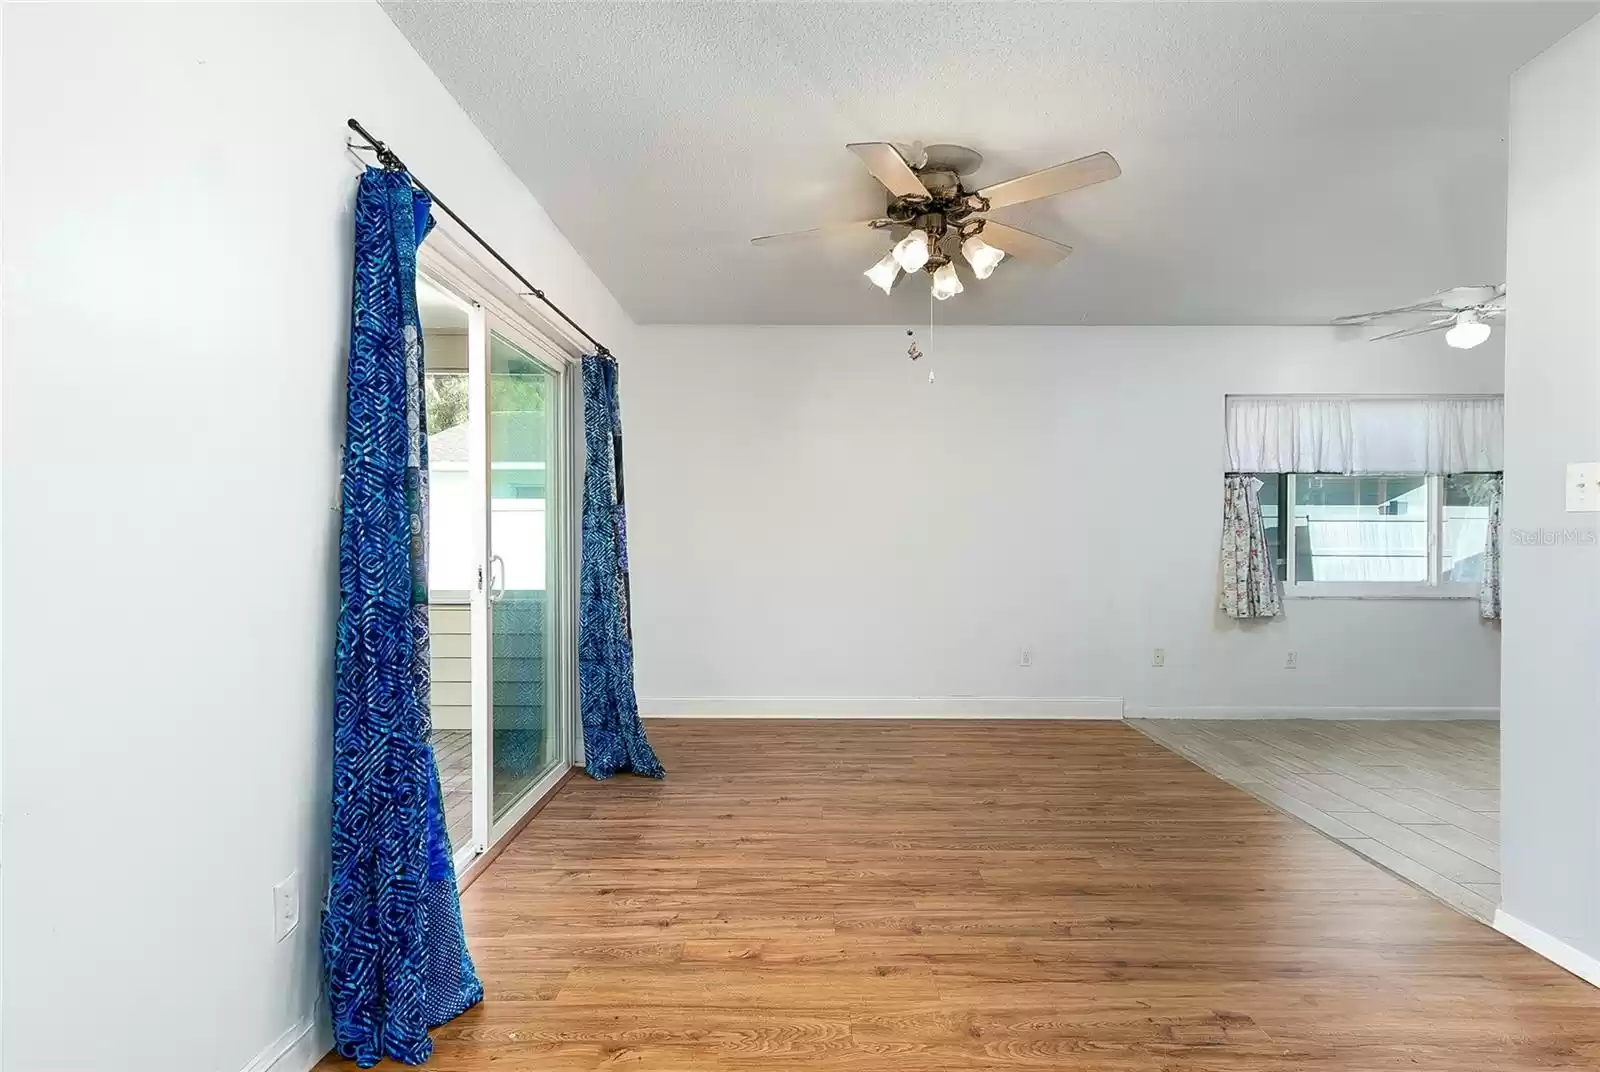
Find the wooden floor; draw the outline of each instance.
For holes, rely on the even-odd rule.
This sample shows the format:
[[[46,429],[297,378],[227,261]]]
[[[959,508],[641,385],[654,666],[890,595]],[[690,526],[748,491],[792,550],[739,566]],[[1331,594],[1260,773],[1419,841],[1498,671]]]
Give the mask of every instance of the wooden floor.
[[[665,781],[573,779],[463,897],[466,928],[488,999],[437,1032],[432,1070],[953,1070],[1011,1068],[1104,1070],[1463,1071],[1600,1068],[1600,992],[1120,723],[651,721],[647,728],[670,774]]]
[[[1498,828],[1499,730],[1495,721],[1140,720],[1133,725],[1218,776],[1299,819],[1477,919],[1489,922],[1500,901]]]

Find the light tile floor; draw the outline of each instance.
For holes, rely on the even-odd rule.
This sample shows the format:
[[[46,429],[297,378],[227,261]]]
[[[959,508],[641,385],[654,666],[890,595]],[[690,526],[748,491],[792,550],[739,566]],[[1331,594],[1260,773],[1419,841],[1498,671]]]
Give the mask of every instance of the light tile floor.
[[[1500,900],[1499,849],[1499,726],[1495,721],[1130,720],[1130,724],[1192,762],[1338,841],[1470,916],[1489,922]]]

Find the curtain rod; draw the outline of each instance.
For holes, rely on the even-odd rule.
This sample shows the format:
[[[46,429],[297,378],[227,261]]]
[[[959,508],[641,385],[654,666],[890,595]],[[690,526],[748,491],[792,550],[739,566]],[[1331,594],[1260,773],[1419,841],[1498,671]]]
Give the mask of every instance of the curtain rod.
[[[383,142],[372,135],[353,117],[347,120],[347,126],[367,141],[368,145],[351,147],[374,152],[380,164],[386,169],[406,171],[412,184],[431,199],[433,204],[455,221],[462,229],[528,289],[530,295],[540,301],[595,347],[599,356],[612,357],[610,350],[568,315],[539,288],[535,286],[464,220],[412,174],[397,155]]]

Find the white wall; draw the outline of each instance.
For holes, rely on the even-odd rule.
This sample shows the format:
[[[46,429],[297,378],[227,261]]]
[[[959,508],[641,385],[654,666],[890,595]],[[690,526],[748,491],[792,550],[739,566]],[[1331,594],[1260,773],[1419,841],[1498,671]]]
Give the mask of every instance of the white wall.
[[[335,493],[350,285],[351,202],[357,173],[344,152],[345,118],[354,114],[394,145],[418,174],[576,316],[625,356],[633,326],[376,5],[365,4],[6,5],[4,42],[4,802],[4,1068],[18,1072],[108,1069],[229,1072],[266,1061],[304,1026],[321,990],[316,936],[327,852],[333,629],[337,608]],[[293,870],[303,878],[302,923],[285,943],[274,942],[270,887]],[[304,1063],[318,1035],[286,1064]]]
[[[1497,703],[1499,638],[1470,601],[1292,601],[1282,620],[1240,627],[1217,612],[1224,394],[1249,392],[1496,393],[1501,387],[1499,338],[1471,352],[1450,351],[1438,336],[1384,344],[1337,340],[1328,328],[939,328],[932,358],[909,362],[904,328],[647,328],[623,379],[638,686],[646,711],[819,711],[829,696],[877,699],[871,710],[938,708],[906,697],[1125,697],[1133,714],[1148,708],[1493,708]],[[1166,648],[1165,668],[1150,667],[1154,647]],[[1298,651],[1299,669],[1282,669],[1287,649]],[[1022,648],[1034,651],[1033,667],[1018,666]]]
[[[1565,513],[1565,463],[1600,459],[1600,192],[1600,21],[1594,19],[1532,61],[1512,81],[1507,276],[1511,304],[1506,346],[1506,540],[1503,556],[1504,653],[1501,830],[1504,909],[1510,916],[1594,958],[1600,958],[1600,546],[1596,546],[1597,514]],[[1515,537],[1541,530],[1554,536],[1554,544]]]

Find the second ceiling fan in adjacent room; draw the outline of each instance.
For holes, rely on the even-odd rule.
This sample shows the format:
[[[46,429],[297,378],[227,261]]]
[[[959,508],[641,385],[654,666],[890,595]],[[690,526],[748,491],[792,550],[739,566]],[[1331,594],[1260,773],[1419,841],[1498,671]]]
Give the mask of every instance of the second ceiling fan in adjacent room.
[[[1396,321],[1402,322],[1402,326],[1373,337],[1371,341],[1381,341],[1443,331],[1447,346],[1458,349],[1470,349],[1484,343],[1491,335],[1491,322],[1504,316],[1506,309],[1506,284],[1488,284],[1450,288],[1408,305],[1337,318],[1331,323],[1341,327],[1362,327]]]
[[[898,238],[882,259],[863,274],[889,294],[904,273],[926,272],[932,277],[931,292],[935,299],[946,300],[964,289],[955,265],[956,252],[965,257],[977,279],[987,279],[1005,256],[1044,265],[1058,263],[1072,251],[1066,245],[985,217],[993,209],[1034,201],[1116,178],[1122,171],[1110,153],[1100,152],[973,191],[964,186],[961,178],[974,172],[983,163],[980,153],[960,145],[913,145],[905,152],[886,141],[848,144],[889,194],[884,215],[870,219],[754,238],[751,243],[761,245],[790,239],[871,230],[887,230]]]

